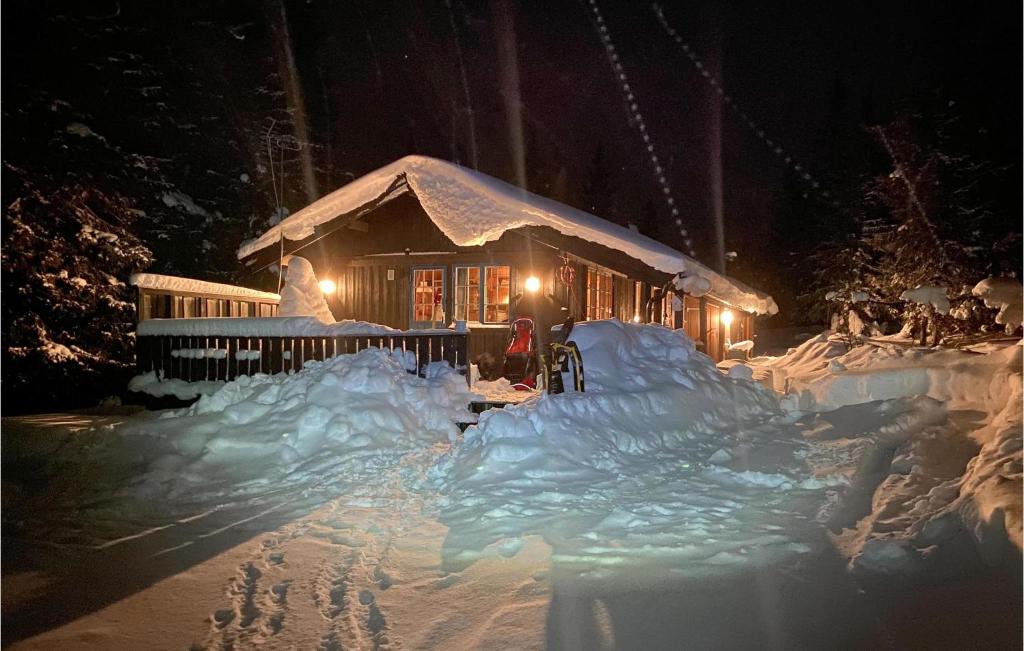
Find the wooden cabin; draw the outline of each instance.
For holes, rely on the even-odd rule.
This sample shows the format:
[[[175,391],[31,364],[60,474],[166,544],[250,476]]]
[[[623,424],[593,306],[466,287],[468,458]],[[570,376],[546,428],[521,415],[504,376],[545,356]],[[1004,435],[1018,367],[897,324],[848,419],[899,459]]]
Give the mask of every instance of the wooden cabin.
[[[624,321],[655,322],[685,330],[716,361],[726,356],[727,344],[753,338],[755,314],[777,311],[770,297],[708,269],[682,253],[631,230],[450,163],[412,155],[357,180],[301,210],[239,250],[239,257],[253,274],[253,284],[275,284],[281,261],[293,254],[309,259],[319,279],[333,280],[337,289],[326,297],[336,318],[365,321],[403,329],[450,327],[464,320],[469,330],[469,356],[489,376],[500,362],[508,333],[510,305],[516,295],[527,292],[527,279],[538,278],[541,292],[561,303],[578,320],[617,318]],[[680,274],[706,277],[711,288],[705,295],[658,298],[660,289]]]

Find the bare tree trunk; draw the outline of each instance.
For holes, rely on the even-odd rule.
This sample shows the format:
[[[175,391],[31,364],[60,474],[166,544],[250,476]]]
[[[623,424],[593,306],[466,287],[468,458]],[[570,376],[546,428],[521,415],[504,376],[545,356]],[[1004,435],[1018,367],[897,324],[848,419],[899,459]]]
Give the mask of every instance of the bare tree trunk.
[[[461,81],[466,114],[470,162],[474,170],[478,170],[478,152],[475,129],[475,117],[469,89],[468,79],[456,23],[455,22],[451,0],[446,0],[446,5],[448,10],[450,25],[453,35],[461,76]]]
[[[277,21],[270,21],[278,54],[278,63],[288,103],[293,112],[293,124],[294,136],[301,144],[299,155],[302,168],[303,184],[307,198],[311,203],[319,197],[309,142],[309,134],[303,93],[293,53],[285,5],[283,0],[277,0],[272,5],[268,5],[268,14],[276,14]]]
[[[714,92],[706,92],[709,99],[708,112],[709,162],[711,198],[715,235],[714,266],[717,271],[724,274],[725,270],[724,183],[722,164],[722,130],[721,101]],[[710,3],[706,11],[704,28],[708,33],[710,46],[707,61],[710,74],[720,82],[722,78],[721,27],[720,9],[717,3]]]
[[[493,11],[498,53],[500,76],[500,93],[504,100],[508,124],[508,141],[511,148],[517,186],[526,190],[527,185],[525,166],[525,147],[523,135],[522,112],[514,20],[511,3],[507,0],[499,0],[493,4]]]

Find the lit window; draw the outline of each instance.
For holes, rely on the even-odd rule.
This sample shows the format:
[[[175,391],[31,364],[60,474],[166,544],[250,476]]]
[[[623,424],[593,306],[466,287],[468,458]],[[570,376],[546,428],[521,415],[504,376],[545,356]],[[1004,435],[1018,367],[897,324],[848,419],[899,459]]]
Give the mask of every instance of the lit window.
[[[490,323],[505,322],[509,321],[510,279],[510,266],[489,266],[484,268],[485,274],[484,313],[484,321]]]
[[[480,277],[481,271],[480,267],[456,267],[455,272],[456,279],[455,290],[454,320],[480,321]]]
[[[588,268],[587,285],[587,320],[606,319],[612,317],[612,277],[610,273],[603,272],[593,268]]]
[[[442,319],[443,305],[435,304],[435,296],[440,296],[443,291],[443,283],[444,271],[441,267],[432,269],[413,269],[413,321],[423,323],[436,321]]]

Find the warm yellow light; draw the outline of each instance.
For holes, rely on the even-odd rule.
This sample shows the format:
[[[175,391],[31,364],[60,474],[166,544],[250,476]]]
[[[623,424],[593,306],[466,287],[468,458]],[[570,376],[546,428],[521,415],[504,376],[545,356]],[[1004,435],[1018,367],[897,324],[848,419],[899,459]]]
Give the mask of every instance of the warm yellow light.
[[[641,319],[639,314],[635,314],[632,320],[635,323],[639,323]]]
[[[733,313],[729,310],[725,310],[720,314],[720,319],[722,323],[725,327],[731,326],[734,317]]]
[[[540,279],[534,276],[531,276],[526,279],[525,284],[525,289],[532,293],[539,291],[541,287],[541,283]]]
[[[319,286],[321,290],[324,294],[333,294],[336,289],[336,285],[332,280],[327,279],[319,281]]]

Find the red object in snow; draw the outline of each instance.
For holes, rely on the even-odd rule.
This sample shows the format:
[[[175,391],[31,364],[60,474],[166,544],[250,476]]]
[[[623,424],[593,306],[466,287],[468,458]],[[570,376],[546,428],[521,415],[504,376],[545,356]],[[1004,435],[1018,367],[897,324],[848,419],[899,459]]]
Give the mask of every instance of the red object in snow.
[[[534,321],[532,317],[522,316],[515,319],[510,327],[510,338],[506,348],[503,369],[503,376],[508,379],[516,390],[533,390],[536,385],[537,363],[534,336]]]

